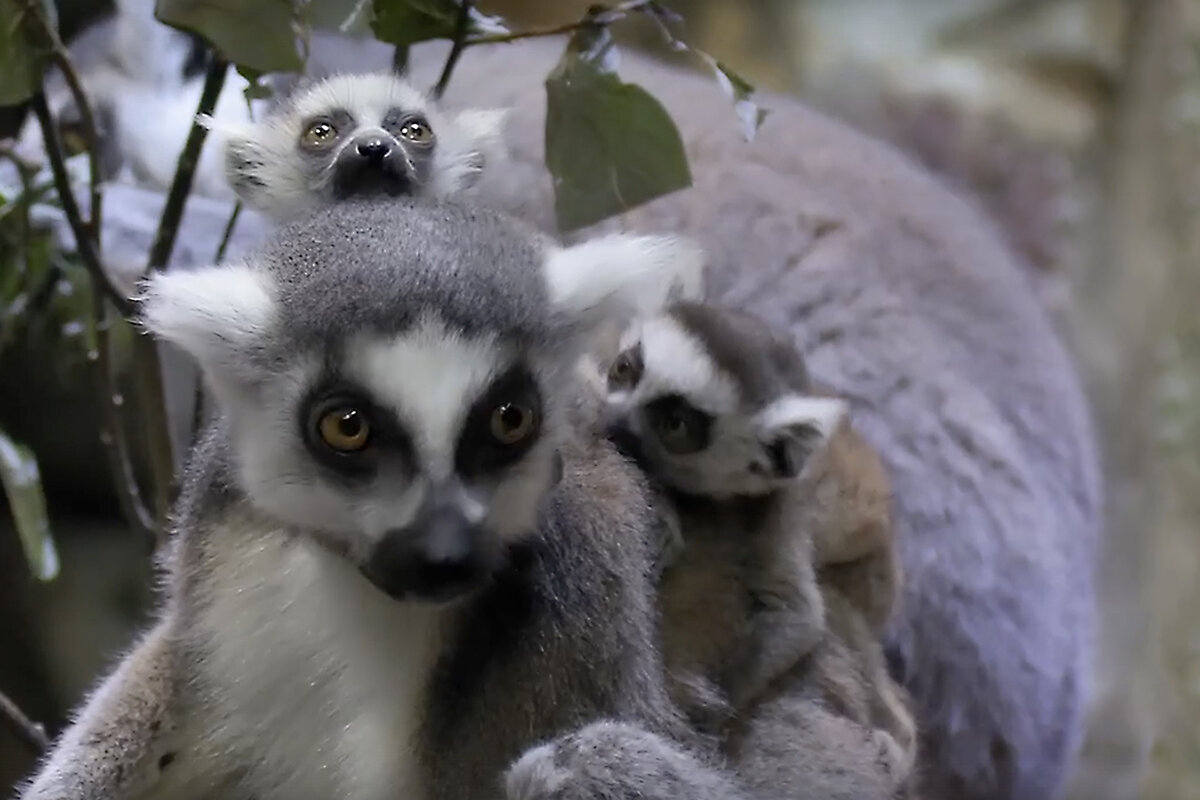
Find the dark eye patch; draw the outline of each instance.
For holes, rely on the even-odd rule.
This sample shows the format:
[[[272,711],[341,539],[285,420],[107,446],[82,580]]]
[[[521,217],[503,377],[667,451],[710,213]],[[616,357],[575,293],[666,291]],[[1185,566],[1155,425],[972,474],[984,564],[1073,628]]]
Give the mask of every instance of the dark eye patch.
[[[681,395],[671,394],[657,399],[645,405],[644,410],[647,420],[664,448],[674,455],[690,455],[701,451],[710,446],[714,416],[696,408]]]
[[[541,391],[532,372],[524,364],[516,364],[499,376],[472,406],[468,413],[457,445],[455,459],[456,469],[462,476],[475,476],[501,470],[519,461],[538,441],[541,435],[543,407]],[[503,407],[518,407],[533,414],[532,428],[524,438],[512,444],[504,444],[493,435],[493,412]]]
[[[302,133],[317,123],[326,123],[332,126],[336,131],[335,140],[340,140],[351,134],[356,126],[355,118],[345,109],[335,109],[328,112],[306,118],[302,122],[299,129]],[[298,144],[300,151],[310,156],[329,157],[327,148],[314,149],[304,144],[302,135]]]
[[[337,380],[330,380],[316,386],[301,403],[299,416],[300,436],[308,451],[318,463],[340,478],[356,482],[368,480],[375,476],[382,465],[390,461],[400,463],[406,471],[412,471],[414,464],[414,454],[411,438],[392,413],[374,403],[367,392],[355,385]],[[320,421],[328,412],[340,409],[355,409],[360,419],[370,425],[370,440],[367,446],[358,451],[343,453],[330,448],[320,436]]]
[[[610,367],[607,378],[609,391],[621,391],[630,390],[637,386],[644,372],[644,361],[642,344],[640,342],[619,354]]]

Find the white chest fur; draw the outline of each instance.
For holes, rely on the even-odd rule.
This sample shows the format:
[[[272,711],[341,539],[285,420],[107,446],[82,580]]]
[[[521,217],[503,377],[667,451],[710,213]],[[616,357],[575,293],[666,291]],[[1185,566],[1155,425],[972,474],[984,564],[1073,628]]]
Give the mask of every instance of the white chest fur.
[[[216,693],[203,704],[217,713],[204,715],[203,749],[214,755],[236,751],[235,760],[248,759],[250,784],[258,800],[280,800],[309,797],[379,800],[398,798],[418,800],[425,794],[417,776],[415,748],[426,683],[439,649],[439,609],[392,600],[362,578],[351,565],[310,542],[256,533],[221,537],[230,544],[213,565],[211,603],[202,624],[212,655],[201,668],[206,690]]]

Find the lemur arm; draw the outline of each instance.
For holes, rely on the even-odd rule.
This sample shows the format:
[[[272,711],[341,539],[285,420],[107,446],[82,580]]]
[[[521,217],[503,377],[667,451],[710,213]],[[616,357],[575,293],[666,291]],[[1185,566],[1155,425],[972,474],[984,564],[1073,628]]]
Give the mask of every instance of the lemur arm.
[[[743,800],[747,797],[734,777],[714,767],[665,738],[631,724],[604,720],[589,724],[578,730],[526,751],[507,772],[504,783],[505,800],[594,800],[599,797],[614,800]]]
[[[160,768],[173,727],[170,713],[174,663],[170,646],[170,622],[164,620],[151,629],[97,688],[78,712],[72,724],[65,729],[29,784],[18,794],[19,800],[124,800],[146,796],[159,780]]]

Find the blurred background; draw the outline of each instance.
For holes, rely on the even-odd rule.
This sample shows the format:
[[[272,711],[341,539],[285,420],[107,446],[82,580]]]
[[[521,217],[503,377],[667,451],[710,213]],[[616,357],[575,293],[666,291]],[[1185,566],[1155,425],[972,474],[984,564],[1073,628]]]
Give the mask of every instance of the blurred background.
[[[816,106],[897,145],[986,208],[1026,260],[1080,359],[1098,418],[1110,486],[1110,541],[1101,581],[1104,605],[1096,703],[1085,754],[1071,787],[1072,800],[1200,799],[1200,213],[1200,0],[667,0],[685,18],[689,41],[716,55],[759,86],[793,92]],[[62,570],[51,583],[32,578],[8,513],[0,513],[0,688],[54,734],[71,708],[130,641],[131,630],[144,622],[151,596],[151,544],[123,526],[99,437],[100,421],[71,313],[78,301],[60,286],[51,313],[8,329],[10,340],[0,353],[0,428],[31,447],[39,458]],[[499,0],[478,4],[518,25],[554,25],[580,17],[588,2]],[[32,769],[31,752],[0,725],[0,793]],[[112,9],[99,0],[58,0],[62,33],[68,39]],[[0,138],[14,133],[20,111],[0,111]],[[0,248],[0,280],[14,255]],[[633,30],[631,47],[650,41]]]

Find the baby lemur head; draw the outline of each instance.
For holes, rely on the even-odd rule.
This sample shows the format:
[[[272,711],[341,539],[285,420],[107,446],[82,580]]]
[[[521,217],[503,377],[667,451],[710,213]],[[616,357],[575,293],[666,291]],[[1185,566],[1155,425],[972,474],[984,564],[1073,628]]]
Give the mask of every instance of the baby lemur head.
[[[558,450],[568,431],[563,412],[572,397],[568,380],[595,327],[610,318],[655,311],[677,290],[694,291],[703,275],[699,249],[670,237],[613,235],[563,249],[500,214],[449,202],[405,199],[345,202],[281,227],[258,254],[241,263],[155,275],[146,282],[141,321],[155,335],[182,347],[199,362],[219,407],[233,481],[250,505],[280,528],[308,535],[349,559],[377,586],[397,598],[450,599],[477,586],[502,565],[509,546],[536,532],[541,501],[558,479],[562,466]]]
[[[443,197],[473,185],[487,162],[497,151],[505,111],[489,110],[451,112],[440,109],[416,89],[394,74],[337,75],[298,90],[257,123],[223,126],[209,119],[205,122],[224,140],[226,175],[235,193],[250,207],[278,220],[291,219],[304,210],[352,197],[418,195]]]
[[[665,484],[684,493],[717,498],[765,495],[799,477],[810,456],[823,445],[847,413],[842,399],[814,395],[803,358],[785,332],[775,330],[746,313],[690,302],[676,303],[657,315],[634,321],[621,337],[619,353],[607,372],[607,407],[609,431],[616,444]]]

